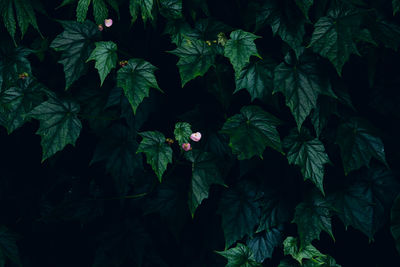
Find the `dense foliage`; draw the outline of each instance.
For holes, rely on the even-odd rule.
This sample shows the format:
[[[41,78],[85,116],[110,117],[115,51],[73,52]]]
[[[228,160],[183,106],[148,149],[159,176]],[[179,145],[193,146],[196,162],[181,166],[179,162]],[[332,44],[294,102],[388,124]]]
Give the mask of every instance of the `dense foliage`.
[[[400,0],[98,0],[0,0],[0,121],[1,127],[0,226],[0,266],[232,266],[326,267],[343,266],[400,266],[400,172],[399,92]]]

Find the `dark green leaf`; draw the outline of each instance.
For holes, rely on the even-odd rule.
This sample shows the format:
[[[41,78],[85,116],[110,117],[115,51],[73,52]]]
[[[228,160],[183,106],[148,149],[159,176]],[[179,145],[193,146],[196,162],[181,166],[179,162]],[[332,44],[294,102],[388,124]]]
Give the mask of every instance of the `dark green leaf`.
[[[147,163],[151,165],[153,169],[160,181],[161,181],[163,174],[167,168],[167,164],[172,162],[172,150],[170,146],[165,142],[166,138],[162,133],[154,131],[156,132],[145,132],[139,133],[143,138],[139,145],[137,153],[142,152],[146,154]]]
[[[393,14],[394,15],[398,12],[400,11],[400,1],[398,0],[392,0]]]
[[[7,228],[1,224],[0,229],[0,266],[3,267],[5,266],[6,257],[8,259],[16,265],[18,266],[22,266],[22,265],[19,254],[19,250],[16,243],[18,237]]]
[[[305,17],[309,20],[309,16],[308,15],[310,7],[313,5],[314,0],[296,0],[296,3],[297,5],[303,13]]]
[[[238,240],[242,239],[246,235],[252,236],[255,227],[259,221],[260,210],[256,201],[255,202],[256,194],[255,189],[246,183],[239,188],[226,190],[223,195],[219,204],[218,212],[222,217],[222,226],[225,238],[225,248],[228,248]]]
[[[105,2],[103,1],[105,0],[93,0],[93,13],[95,20],[96,24],[103,24],[105,19],[109,18],[108,17],[108,10]]]
[[[144,60],[140,59],[130,59],[127,65],[118,70],[117,75],[117,86],[123,88],[126,96],[130,103],[135,114],[140,104],[144,98],[149,96],[149,89],[153,88],[157,89],[161,91],[158,85],[155,77],[154,72],[157,68],[151,64]]]
[[[223,181],[220,174],[220,171],[217,166],[215,158],[210,153],[206,152],[202,152],[198,150],[195,150],[185,153],[185,157],[192,163],[192,177],[189,190],[189,197],[188,199],[189,209],[193,218],[196,208],[201,204],[204,199],[208,198],[210,188],[212,184],[217,184],[224,185]]]
[[[40,126],[36,133],[41,136],[42,154],[42,162],[64,148],[68,144],[74,145],[79,136],[82,126],[81,122],[78,118],[78,113],[80,109],[77,103],[67,100],[60,100],[52,96],[48,101],[44,102],[33,109],[29,114],[32,117],[40,121]]]
[[[97,69],[100,76],[101,84],[99,85],[102,85],[106,77],[110,72],[112,69],[116,67],[117,59],[117,46],[114,42],[108,41],[109,42],[105,42],[101,41],[103,42],[97,42],[95,43],[96,47],[92,52],[87,61],[94,60],[96,61],[95,66],[96,70]]]
[[[227,267],[257,267],[262,265],[258,263],[257,263],[251,250],[245,245],[241,243],[238,243],[237,246],[228,250],[222,251],[216,251],[218,254],[224,257],[228,260],[228,263],[224,266]]]
[[[284,140],[283,143],[284,148],[288,150],[287,155],[288,160],[289,164],[294,164],[300,167],[303,176],[305,180],[310,179],[324,195],[323,183],[324,173],[324,165],[330,162],[327,154],[326,154],[324,146],[322,142],[316,138],[314,138],[303,128],[300,134],[295,128]]]
[[[12,44],[9,44],[5,42],[1,42],[0,45],[0,90],[1,92],[3,87],[8,88],[16,83],[15,82],[19,79],[19,75],[25,72],[29,75],[31,75],[31,66],[29,61],[26,57],[33,52],[29,49],[23,47],[19,47],[15,48]]]
[[[140,14],[142,19],[145,23],[148,19],[153,20],[153,13],[152,15],[153,7],[153,0],[130,0],[129,9],[130,13],[132,17],[132,22],[135,22],[137,18],[138,18]]]
[[[179,56],[179,60],[177,64],[179,70],[182,83],[182,87],[188,82],[193,79],[199,76],[203,76],[209,69],[214,63],[215,58],[215,54],[212,48],[203,41],[191,39],[184,39],[178,48],[169,52],[175,55]]]
[[[366,121],[360,118],[352,118],[351,120],[340,125],[337,132],[336,143],[340,146],[342,160],[344,169],[346,175],[353,170],[356,170],[360,168],[364,165],[369,166],[370,159],[373,158],[379,160],[387,166],[385,155],[383,142],[378,136],[375,129]]]
[[[71,21],[63,21],[61,23],[64,28],[64,32],[58,35],[49,46],[57,51],[62,51],[61,59],[58,62],[64,65],[64,69],[66,81],[66,90],[72,85],[72,83],[86,73],[86,67],[85,63],[93,49],[94,45],[94,41],[100,37],[100,33],[96,25],[89,21],[82,23]]]
[[[272,228],[271,230],[256,235],[252,238],[248,240],[247,244],[250,249],[253,253],[256,261],[261,263],[267,258],[271,258],[273,253],[274,249],[282,244],[283,238],[281,230],[276,228]]]
[[[160,6],[161,4],[160,10],[161,14],[167,18],[176,19],[178,19],[182,17],[182,0],[160,0]]]
[[[79,0],[76,11],[76,17],[78,22],[84,22],[86,19],[87,13],[91,0]]]
[[[226,43],[224,47],[224,55],[229,58],[229,59],[232,64],[234,69],[237,76],[239,75],[241,70],[250,62],[250,57],[255,56],[260,57],[255,44],[254,41],[261,37],[242,30],[236,30],[230,33],[230,39]]]
[[[189,123],[185,122],[179,122],[175,124],[174,134],[175,136],[175,138],[178,142],[180,147],[183,143],[185,143],[189,142],[190,135],[192,134],[191,126]]]
[[[275,127],[280,124],[279,120],[275,117],[256,106],[246,106],[241,109],[241,113],[229,118],[225,123],[221,131],[223,133],[230,135],[230,145],[234,154],[237,154],[239,160],[249,159],[256,155],[261,157],[266,147],[268,146],[280,152],[282,152],[280,137],[278,132]]]
[[[312,259],[315,257],[325,256],[319,252],[314,246],[310,244],[306,246],[303,248],[299,248],[298,242],[297,238],[292,237],[288,236],[283,242],[284,248],[284,254],[286,255],[290,255],[302,265],[303,259]]]

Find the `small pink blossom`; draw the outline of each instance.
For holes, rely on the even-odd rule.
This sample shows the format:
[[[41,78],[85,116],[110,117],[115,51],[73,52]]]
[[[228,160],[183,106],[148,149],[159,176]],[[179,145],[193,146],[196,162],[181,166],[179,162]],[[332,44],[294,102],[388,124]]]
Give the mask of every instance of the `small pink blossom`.
[[[106,19],[105,18],[104,23],[106,27],[111,27],[113,23],[113,20],[111,19]]]
[[[200,141],[201,137],[202,137],[200,132],[195,132],[197,133],[192,133],[190,137],[190,139],[196,142]]]
[[[99,24],[98,26],[98,30],[100,31],[104,31],[102,30],[104,29],[102,24]]]
[[[183,143],[182,146],[183,150],[188,151],[192,149],[190,143]]]

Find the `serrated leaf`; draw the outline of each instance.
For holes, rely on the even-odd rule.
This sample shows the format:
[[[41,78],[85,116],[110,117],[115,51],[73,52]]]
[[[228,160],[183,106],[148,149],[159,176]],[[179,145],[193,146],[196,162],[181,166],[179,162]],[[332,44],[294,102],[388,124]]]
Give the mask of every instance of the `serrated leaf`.
[[[160,6],[161,4],[160,11],[161,13],[164,17],[172,19],[177,19],[182,18],[182,0],[160,0]]]
[[[135,173],[143,169],[142,160],[142,155],[136,153],[139,144],[136,141],[136,134],[133,130],[122,124],[117,124],[110,127],[96,148],[91,164],[101,161],[105,161],[107,165],[105,165],[107,172],[111,173],[115,181],[115,187],[120,195],[124,195],[128,190],[129,183],[133,180]]]
[[[215,57],[215,53],[212,48],[203,41],[191,39],[185,39],[176,49],[169,52],[179,57],[179,60],[177,64],[179,70],[182,83],[182,87],[188,82],[193,79],[199,76],[203,76],[209,69],[214,63]]]
[[[13,3],[13,1],[2,1],[0,4],[0,11],[2,15],[3,22],[5,27],[11,36],[14,41],[16,30],[16,22],[14,14]]]
[[[30,119],[27,115],[32,109],[38,105],[43,101],[44,91],[44,86],[36,82],[31,78],[29,77],[24,80],[20,79],[16,86],[12,87],[0,94],[0,110],[4,110],[0,114],[1,119],[3,126],[7,128],[7,132],[10,134],[16,129],[20,127]]]
[[[104,41],[95,43],[96,47],[92,52],[87,61],[94,60],[96,61],[95,66],[100,76],[101,84],[102,85],[106,77],[112,69],[116,67],[117,59],[117,46],[114,42],[110,41],[107,42]]]
[[[62,52],[61,58],[58,62],[64,65],[64,69],[66,81],[66,89],[68,89],[72,84],[74,82],[87,72],[85,63],[89,56],[94,46],[94,41],[100,37],[100,33],[96,25],[90,21],[86,21],[83,23],[72,21],[62,21],[61,23],[65,31],[57,36],[49,46],[55,50]]]
[[[79,0],[76,10],[76,17],[78,22],[84,22],[86,19],[87,13],[91,0]]]
[[[352,10],[347,9],[341,6],[329,11],[328,15],[319,19],[314,26],[315,28],[311,38],[310,47],[312,47],[313,51],[330,60],[336,69],[338,74],[341,75],[343,65],[348,61],[351,54],[358,54],[358,50],[354,41],[359,30],[359,26],[362,18],[359,14]]]
[[[216,163],[215,157],[211,154],[207,152],[202,152],[198,150],[195,150],[185,153],[185,157],[192,163],[192,177],[189,190],[189,197],[188,199],[189,209],[193,218],[197,208],[202,202],[204,199],[208,198],[209,192],[211,185],[216,184],[224,185],[223,181],[220,174],[220,171]]]
[[[32,5],[30,1],[20,0],[15,0],[13,1],[14,3],[15,11],[18,23],[21,33],[21,38],[23,38],[29,26],[30,25],[40,33],[37,23],[35,13]]]
[[[103,24],[104,22],[104,20],[108,18],[108,9],[104,0],[93,0],[93,13],[96,24]]]
[[[10,44],[1,41],[0,48],[0,90],[1,92],[3,87],[8,88],[13,85],[19,79],[19,75],[25,72],[29,75],[27,76],[32,75],[31,70],[31,66],[29,61],[27,57],[32,51],[28,49],[21,46],[19,47],[15,47]]]
[[[240,72],[238,76],[235,81],[236,83],[236,90],[233,92],[235,93],[245,88],[249,93],[253,102],[257,98],[262,99],[272,94],[273,88],[273,72],[276,65],[275,62],[264,60],[253,63],[248,63]]]
[[[294,216],[293,223],[296,223],[300,239],[300,249],[305,248],[310,245],[313,240],[319,239],[321,231],[325,231],[327,233],[334,239],[332,232],[331,219],[330,206],[328,202],[323,198],[316,193],[314,193],[310,199],[297,205]]]
[[[350,225],[364,233],[371,239],[378,230],[385,224],[388,217],[389,210],[391,205],[399,191],[400,185],[391,172],[381,168],[371,168],[357,174],[353,182],[346,186],[344,190],[336,193],[332,196],[332,200],[338,212],[338,216],[346,226]]]
[[[280,137],[276,128],[280,123],[278,119],[272,115],[266,112],[257,106],[246,106],[241,109],[240,113],[233,116],[228,119],[223,126],[221,132],[229,135],[230,139],[230,143],[229,144],[233,153],[238,155],[238,160],[249,159],[257,155],[261,157],[266,147],[268,146],[280,152],[282,152]]]
[[[16,243],[17,239],[17,236],[13,233],[6,227],[2,225],[0,227],[0,266],[4,267],[6,262],[6,258],[8,259],[16,265],[18,266],[22,266],[22,262],[21,262],[19,254],[19,250]]]
[[[396,247],[399,254],[400,254],[400,195],[398,195],[392,206],[391,211],[391,232],[396,244]]]
[[[255,44],[254,41],[261,37],[248,32],[241,30],[236,30],[230,33],[230,39],[226,43],[224,47],[224,54],[230,61],[235,71],[236,75],[239,75],[244,66],[250,62],[250,57],[255,56],[260,57]]]
[[[80,109],[77,103],[67,100],[60,100],[52,96],[48,101],[44,102],[33,109],[29,114],[32,117],[40,121],[40,126],[36,133],[41,136],[42,154],[42,162],[57,152],[62,150],[68,143],[74,145],[79,136],[82,126],[81,122],[78,118],[78,113]]]
[[[308,131],[303,128],[300,133],[296,130],[292,130],[290,134],[284,139],[283,144],[284,147],[287,151],[288,149],[287,156],[289,164],[294,164],[300,167],[304,180],[310,179],[324,195],[323,183],[324,173],[324,165],[330,162],[329,158],[325,151],[323,143],[316,138],[313,138]]]
[[[219,204],[218,212],[222,217],[222,226],[225,238],[225,248],[228,248],[238,240],[242,239],[246,235],[252,236],[255,227],[259,220],[260,211],[256,199],[256,195],[255,188],[248,184],[244,184],[239,188],[226,190],[223,194]]]
[[[153,20],[153,13],[152,15],[153,7],[153,0],[130,0],[129,9],[132,19],[132,23],[136,21],[140,14],[142,19],[143,20],[145,24],[148,19]]]
[[[290,255],[297,261],[302,265],[303,259],[313,259],[314,257],[318,257],[325,256],[317,250],[314,246],[310,244],[301,249],[299,247],[297,238],[296,238],[289,236],[283,241],[284,249],[284,255]]]
[[[180,147],[183,143],[185,143],[189,142],[190,135],[192,134],[191,126],[189,123],[185,122],[179,122],[175,124],[174,135],[176,140],[178,141]]]
[[[238,243],[237,246],[228,250],[222,251],[217,251],[215,252],[224,257],[228,260],[228,263],[224,266],[227,267],[257,267],[262,265],[258,263],[254,260],[254,256],[251,250],[245,245],[241,243]]]
[[[365,165],[368,166],[372,157],[387,165],[385,155],[383,142],[378,136],[375,129],[366,120],[359,118],[352,118],[348,121],[340,125],[337,131],[336,143],[339,145],[344,169],[346,175],[350,172],[358,169]]]
[[[140,104],[144,98],[149,96],[149,89],[153,88],[161,90],[158,85],[155,77],[154,72],[157,68],[148,62],[144,60],[140,59],[130,59],[127,65],[117,71],[117,86],[123,88],[126,96],[129,101],[134,112],[135,113]]]
[[[151,165],[154,171],[161,182],[162,176],[167,168],[168,163],[172,163],[172,150],[170,146],[165,142],[166,138],[162,133],[156,131],[152,132],[148,131],[149,132],[145,132],[139,133],[143,138],[138,147],[137,153],[142,152],[146,154],[147,163]]]
[[[297,123],[298,130],[300,130],[303,123],[306,118],[310,113],[312,109],[316,107],[318,96],[323,94],[335,97],[335,96],[331,89],[331,85],[327,77],[323,74],[314,58],[306,55],[301,56],[299,61],[289,54],[285,58],[285,62],[283,62],[275,68],[274,75],[274,92],[282,92],[286,100],[286,104],[290,109]]]
[[[273,257],[271,256],[275,248],[281,245],[283,240],[282,231],[277,228],[272,228],[272,229],[257,235],[252,238],[248,240],[247,245],[253,253],[254,257],[257,262],[262,263],[265,259]]]

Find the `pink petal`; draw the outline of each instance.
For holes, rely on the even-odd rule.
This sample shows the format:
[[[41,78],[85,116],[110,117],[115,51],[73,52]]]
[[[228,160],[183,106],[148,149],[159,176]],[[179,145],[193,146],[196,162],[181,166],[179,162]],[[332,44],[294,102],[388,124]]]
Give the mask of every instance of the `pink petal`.
[[[106,19],[105,18],[104,23],[106,27],[111,27],[113,23],[113,20],[111,19]]]
[[[200,132],[195,132],[197,133],[192,133],[190,137],[190,139],[196,142],[200,141],[201,137],[202,137]]]

